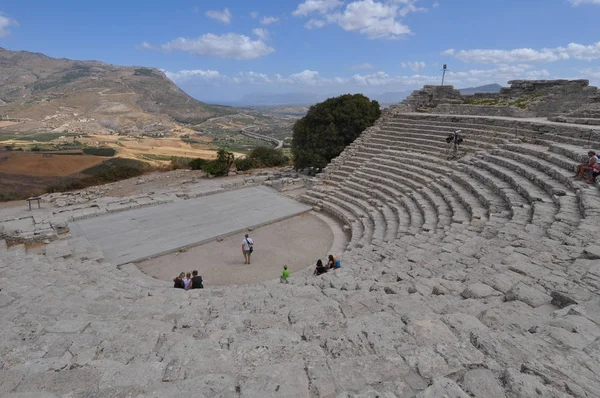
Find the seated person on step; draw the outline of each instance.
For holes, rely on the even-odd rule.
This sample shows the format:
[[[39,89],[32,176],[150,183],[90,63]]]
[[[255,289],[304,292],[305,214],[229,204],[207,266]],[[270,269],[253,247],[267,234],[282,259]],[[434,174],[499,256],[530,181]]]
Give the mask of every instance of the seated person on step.
[[[329,255],[328,260],[327,268],[330,269],[337,269],[341,267],[341,262],[337,256]]]
[[[186,273],[181,272],[178,277],[174,278],[173,280],[174,284],[174,288],[184,289],[185,288],[183,278],[184,280],[185,274]]]
[[[327,273],[327,269],[323,264],[321,260],[319,259],[317,262],[316,267],[314,273],[314,275],[320,275],[324,273]]]
[[[597,162],[596,164],[592,166],[591,171],[590,169],[589,177],[586,182],[590,184],[594,184],[596,179],[600,174],[600,162]]]
[[[202,277],[198,275],[198,271],[194,270],[192,273],[192,277],[190,283],[190,289],[203,289],[203,281]]]
[[[590,151],[588,153],[588,161],[589,162],[580,164],[577,169],[577,174],[572,178],[577,178],[582,179],[584,178],[584,174],[591,171],[594,166],[598,164],[598,158],[595,153],[596,152]]]

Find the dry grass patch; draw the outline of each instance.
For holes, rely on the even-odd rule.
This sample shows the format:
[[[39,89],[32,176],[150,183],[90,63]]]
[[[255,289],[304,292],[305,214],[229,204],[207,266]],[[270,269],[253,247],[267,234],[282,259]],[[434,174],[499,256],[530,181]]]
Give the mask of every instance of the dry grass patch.
[[[79,155],[45,155],[40,153],[22,152],[10,152],[6,159],[0,163],[0,173],[28,175],[35,176],[56,176],[63,177],[78,173],[88,168],[101,163],[108,158],[95,156]]]

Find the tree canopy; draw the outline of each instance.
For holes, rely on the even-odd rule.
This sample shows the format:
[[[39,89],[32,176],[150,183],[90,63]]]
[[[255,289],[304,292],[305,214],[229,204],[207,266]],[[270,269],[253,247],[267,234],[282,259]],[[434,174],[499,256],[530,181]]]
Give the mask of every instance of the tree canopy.
[[[315,105],[310,108],[307,115],[297,121],[293,128],[292,152],[294,159],[295,168],[316,167],[323,168],[334,158],[336,157],[366,129],[374,124],[381,114],[379,103],[361,94],[347,94],[338,97],[330,98],[323,102]]]

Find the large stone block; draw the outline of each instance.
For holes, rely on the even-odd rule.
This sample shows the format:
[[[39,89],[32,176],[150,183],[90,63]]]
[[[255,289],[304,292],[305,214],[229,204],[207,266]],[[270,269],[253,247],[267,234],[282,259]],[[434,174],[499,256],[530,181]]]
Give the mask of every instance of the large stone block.
[[[438,378],[433,381],[432,385],[423,391],[416,395],[416,398],[472,398],[467,394],[453,381],[449,379],[445,378]]]
[[[551,297],[546,294],[541,292],[538,290],[526,285],[522,283],[519,283],[506,293],[505,298],[506,301],[511,301],[518,300],[524,302],[532,307],[538,307],[545,304],[550,303]]]

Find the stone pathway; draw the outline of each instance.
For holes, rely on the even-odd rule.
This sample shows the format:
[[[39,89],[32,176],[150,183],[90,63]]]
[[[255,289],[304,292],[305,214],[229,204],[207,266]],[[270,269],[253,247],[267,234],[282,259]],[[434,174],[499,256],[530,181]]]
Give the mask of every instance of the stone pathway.
[[[253,187],[182,201],[91,218],[71,223],[71,232],[74,238],[85,238],[104,253],[107,260],[114,264],[119,265],[165,254],[183,248],[198,245],[222,237],[274,222],[306,212],[310,207],[279,195],[274,190],[264,187]]]

